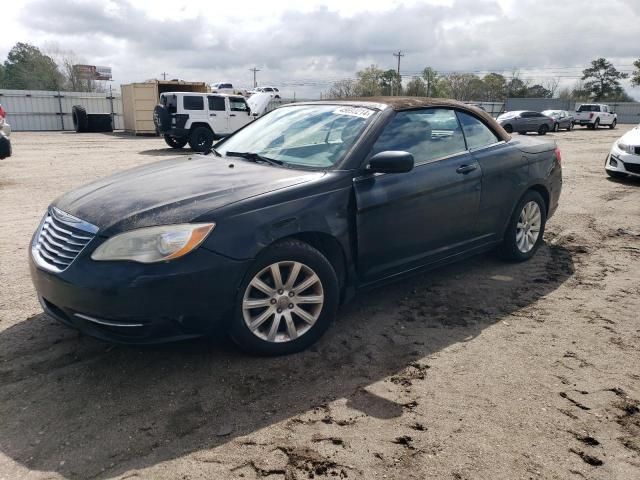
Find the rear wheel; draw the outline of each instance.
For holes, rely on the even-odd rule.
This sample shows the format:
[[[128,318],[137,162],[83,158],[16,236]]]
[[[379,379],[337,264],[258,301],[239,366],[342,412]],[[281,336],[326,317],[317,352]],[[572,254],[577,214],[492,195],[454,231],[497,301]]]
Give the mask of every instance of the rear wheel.
[[[513,133],[513,129],[512,125],[508,124],[504,126],[504,130],[508,133],[510,134]]]
[[[171,147],[175,149],[180,149],[184,147],[187,143],[188,142],[188,138],[187,136],[183,137],[176,137],[164,134],[164,138],[165,142]]]
[[[339,292],[338,280],[334,268],[323,254],[306,243],[295,240],[288,240],[276,244],[260,254],[246,276],[239,290],[232,323],[229,330],[230,336],[239,347],[247,351],[262,355],[280,355],[293,353],[305,349],[319,339],[335,317],[338,304]]]
[[[554,125],[553,130],[554,132],[558,132],[560,128],[559,124],[557,121]]]
[[[594,129],[598,129],[600,126],[600,120],[598,117],[592,127]]]
[[[546,221],[546,204],[541,195],[537,191],[529,190],[521,199],[515,209],[505,233],[503,242],[499,249],[502,256],[507,260],[520,262],[527,260],[533,256],[542,242]]]
[[[567,131],[572,131],[574,127],[574,123],[573,122],[569,122],[568,126],[567,127]]]
[[[190,135],[188,143],[192,149],[197,152],[203,152],[208,151],[212,147],[214,139],[214,134],[209,128],[202,126],[194,128]]]
[[[539,127],[538,132],[539,135],[545,135],[548,133],[549,129],[549,127],[545,124],[544,124]]]
[[[611,129],[615,129],[617,125],[617,121],[615,118],[614,120],[610,126],[608,127]]]

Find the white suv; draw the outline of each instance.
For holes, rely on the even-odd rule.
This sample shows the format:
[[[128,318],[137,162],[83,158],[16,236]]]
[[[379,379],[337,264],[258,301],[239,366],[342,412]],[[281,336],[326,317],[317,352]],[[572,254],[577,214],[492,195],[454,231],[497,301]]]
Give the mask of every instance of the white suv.
[[[262,87],[256,87],[253,91],[252,89],[251,93],[266,93],[270,94],[273,98],[278,99],[280,99],[280,93],[278,88],[270,86],[264,86]]]
[[[213,144],[214,140],[230,135],[260,115],[264,112],[270,99],[268,95],[253,99],[248,104],[244,97],[237,95],[229,95],[212,93],[208,94],[188,92],[168,92],[160,94],[160,104],[155,107],[153,117],[157,132],[164,136],[165,142],[174,149],[183,148],[188,142],[193,151],[204,152],[210,149]]]

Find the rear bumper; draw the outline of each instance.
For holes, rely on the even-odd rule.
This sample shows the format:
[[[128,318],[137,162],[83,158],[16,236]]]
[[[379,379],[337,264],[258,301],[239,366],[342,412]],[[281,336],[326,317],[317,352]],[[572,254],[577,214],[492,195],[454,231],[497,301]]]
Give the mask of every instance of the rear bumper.
[[[248,261],[234,261],[201,248],[182,259],[162,264],[144,265],[131,262],[96,262],[82,254],[63,273],[52,273],[42,269],[30,258],[31,276],[41,304],[45,312],[66,325],[103,340],[118,343],[137,344],[160,343],[213,334],[232,313],[238,287],[248,265]]]

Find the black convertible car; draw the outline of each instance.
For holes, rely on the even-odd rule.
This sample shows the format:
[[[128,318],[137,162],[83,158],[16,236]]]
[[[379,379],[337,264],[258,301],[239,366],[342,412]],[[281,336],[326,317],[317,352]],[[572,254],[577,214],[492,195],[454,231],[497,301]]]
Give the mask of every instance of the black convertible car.
[[[62,196],[51,204],[32,240],[30,260],[32,277],[44,310],[62,322],[97,337],[115,342],[146,343],[228,333],[241,348],[261,354],[285,354],[303,349],[318,339],[335,316],[338,305],[352,297],[357,289],[374,286],[406,274],[448,263],[497,247],[506,259],[522,261],[532,257],[542,241],[546,221],[557,208],[562,182],[560,153],[554,144],[524,137],[514,140],[489,116],[479,109],[453,101],[396,97],[292,104],[278,108],[218,143],[210,153],[158,162],[101,179]]]

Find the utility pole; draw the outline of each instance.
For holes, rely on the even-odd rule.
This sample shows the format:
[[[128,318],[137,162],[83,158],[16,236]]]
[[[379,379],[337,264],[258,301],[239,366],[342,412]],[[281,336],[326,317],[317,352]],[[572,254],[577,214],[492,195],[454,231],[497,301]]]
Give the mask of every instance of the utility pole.
[[[166,80],[166,76],[169,75],[165,72],[161,73],[162,77],[163,75],[163,80],[167,81]]]
[[[255,88],[257,87],[256,74],[256,73],[260,71],[260,69],[258,69],[255,67],[251,69],[248,69],[253,72],[253,87]]]
[[[397,66],[397,73],[398,79],[401,83],[400,71],[400,67],[401,57],[405,56],[406,55],[402,53],[400,49],[397,53],[393,53],[393,56],[397,57],[398,61]],[[392,85],[392,91],[393,89],[393,83]]]

